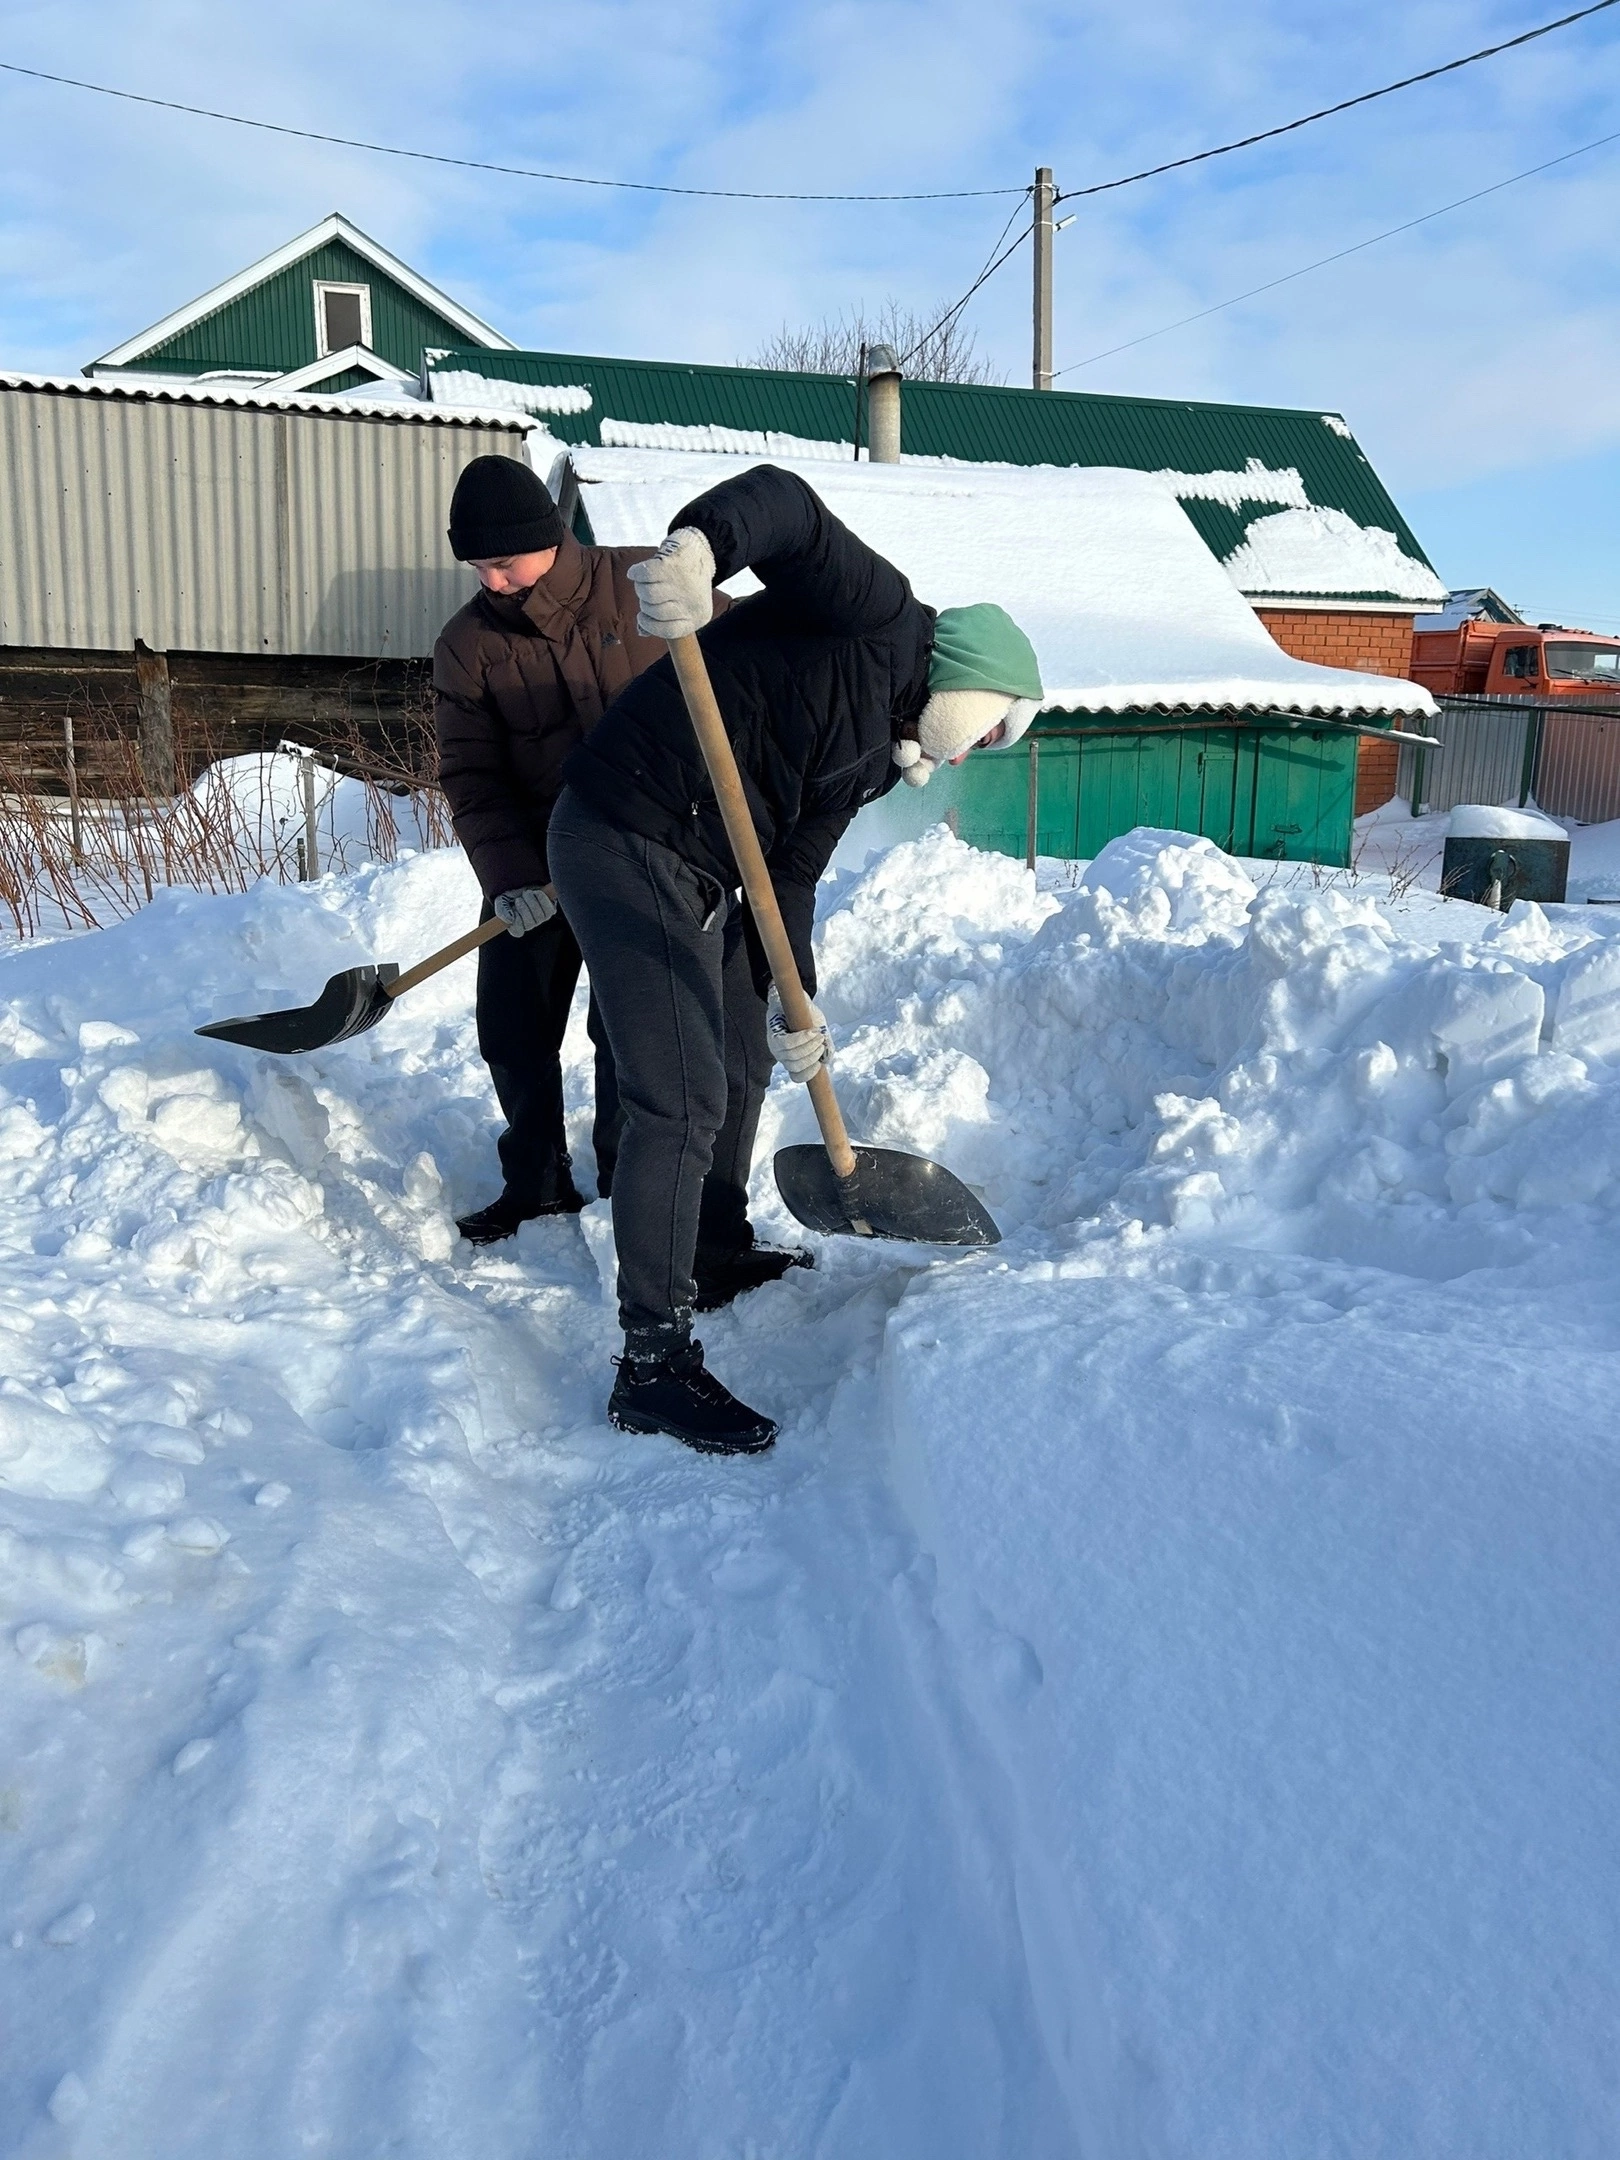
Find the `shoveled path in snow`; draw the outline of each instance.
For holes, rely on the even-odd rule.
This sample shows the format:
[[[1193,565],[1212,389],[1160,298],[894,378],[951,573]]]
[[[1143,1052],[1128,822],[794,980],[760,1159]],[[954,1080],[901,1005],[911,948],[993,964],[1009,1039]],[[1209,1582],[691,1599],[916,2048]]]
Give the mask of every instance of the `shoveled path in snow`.
[[[208,1178],[207,1094],[186,1051],[157,1057],[91,1031],[42,1145],[14,1113],[0,1291],[13,1409],[34,1419],[33,1492],[7,1490],[5,1617],[27,1668],[7,1692],[0,1815],[29,1871],[7,1885],[0,2143],[33,2156],[375,2154],[954,2154],[1071,2149],[1028,1992],[1008,1871],[993,1842],[993,1777],[955,1706],[916,1548],[888,1484],[875,1377],[885,1319],[913,1272],[890,1249],[770,1289],[704,1329],[717,1368],[785,1421],[772,1459],[728,1465],[606,1427],[611,1315],[578,1224],[531,1225],[514,1253],[444,1252],[445,1194],[354,1145],[323,1158],[324,1213],[312,1219],[279,1164]],[[128,1083],[102,1084],[137,1057],[176,1111],[163,1150],[118,1136]],[[110,1482],[73,1500],[74,1464],[99,1447],[119,1457]]]

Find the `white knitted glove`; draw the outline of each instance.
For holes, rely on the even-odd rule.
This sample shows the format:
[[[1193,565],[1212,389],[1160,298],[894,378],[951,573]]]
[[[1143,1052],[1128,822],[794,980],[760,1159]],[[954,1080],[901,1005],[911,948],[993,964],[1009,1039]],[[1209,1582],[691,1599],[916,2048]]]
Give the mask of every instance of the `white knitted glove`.
[[[509,935],[515,938],[542,927],[558,913],[558,904],[550,886],[533,886],[509,890],[495,897],[492,904],[494,915],[507,924]]]
[[[692,634],[710,621],[713,611],[714,556],[707,538],[695,528],[679,528],[665,539],[655,556],[630,566],[627,574],[638,590],[640,602],[637,627],[643,635],[669,640]]]
[[[767,998],[767,1041],[774,1059],[781,1063],[795,1082],[806,1085],[823,1065],[831,1065],[832,1043],[825,1017],[816,1005],[810,1004],[813,1025],[808,1029],[796,1031],[788,1028],[778,992],[773,983]]]

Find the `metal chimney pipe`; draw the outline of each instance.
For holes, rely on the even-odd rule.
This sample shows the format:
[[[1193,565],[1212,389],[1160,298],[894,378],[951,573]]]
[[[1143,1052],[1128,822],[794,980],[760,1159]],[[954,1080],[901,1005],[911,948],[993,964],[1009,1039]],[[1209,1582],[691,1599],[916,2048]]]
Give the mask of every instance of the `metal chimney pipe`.
[[[902,413],[901,408],[902,373],[899,360],[890,345],[871,346],[867,356],[868,400],[868,425],[871,462],[898,464],[901,460]]]

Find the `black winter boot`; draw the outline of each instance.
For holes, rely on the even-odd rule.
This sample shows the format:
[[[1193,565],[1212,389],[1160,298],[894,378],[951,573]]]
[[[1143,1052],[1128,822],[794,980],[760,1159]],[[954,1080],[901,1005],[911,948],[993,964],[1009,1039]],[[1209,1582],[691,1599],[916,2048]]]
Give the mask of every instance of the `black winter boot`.
[[[704,1313],[725,1307],[741,1295],[782,1278],[792,1269],[814,1267],[813,1255],[803,1248],[781,1249],[757,1244],[729,1250],[699,1250],[694,1261],[695,1309]]]
[[[618,1373],[608,1406],[609,1421],[620,1430],[639,1434],[667,1433],[700,1452],[720,1454],[757,1454],[770,1449],[777,1434],[776,1423],[739,1401],[705,1368],[701,1342],[685,1340],[638,1357],[628,1342],[625,1357],[615,1361]]]
[[[577,1214],[585,1205],[583,1198],[571,1185],[556,1198],[537,1207],[525,1207],[505,1192],[487,1207],[456,1220],[456,1227],[461,1236],[474,1245],[488,1245],[514,1236],[525,1221],[556,1215]]]

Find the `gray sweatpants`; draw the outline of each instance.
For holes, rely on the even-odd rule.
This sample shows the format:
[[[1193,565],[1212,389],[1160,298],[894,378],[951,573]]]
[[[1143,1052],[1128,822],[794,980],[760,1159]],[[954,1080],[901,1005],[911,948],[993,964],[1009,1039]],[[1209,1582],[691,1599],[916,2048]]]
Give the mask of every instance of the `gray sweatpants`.
[[[617,1071],[623,1128],[612,1182],[621,1321],[628,1335],[643,1337],[688,1327],[693,1299],[692,1266],[699,1243],[722,1252],[748,1245],[747,1184],[763,1094],[771,1073],[763,1002],[751,978],[739,899],[669,848],[611,825],[569,788],[553,810],[547,855],[563,912],[579,943]]]

